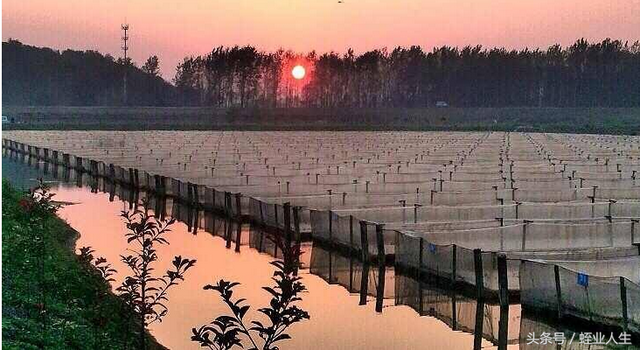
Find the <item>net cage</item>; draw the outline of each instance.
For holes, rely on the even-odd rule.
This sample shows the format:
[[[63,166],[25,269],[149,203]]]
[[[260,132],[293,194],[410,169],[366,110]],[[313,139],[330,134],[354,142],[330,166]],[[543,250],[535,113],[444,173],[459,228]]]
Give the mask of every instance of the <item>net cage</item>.
[[[563,250],[570,259],[581,250],[589,250],[600,256],[621,254],[640,242],[635,221],[640,218],[640,189],[636,174],[640,169],[640,138],[618,136],[519,133],[405,132],[373,133],[315,133],[311,132],[263,133],[151,131],[137,132],[69,131],[9,131],[3,135],[3,147],[28,156],[55,162],[86,172],[197,203],[207,209],[214,208],[233,216],[246,215],[252,220],[284,229],[284,203],[296,208],[300,230],[356,250],[361,250],[364,241],[368,255],[377,256],[380,236],[386,255],[393,254],[401,264],[422,259],[423,268],[475,283],[473,249],[482,249],[483,283],[494,288],[496,253],[501,252],[557,257]],[[66,174],[71,181],[90,182],[87,174]],[[514,268],[509,267],[509,286],[516,285],[511,274]],[[403,240],[419,246],[409,248]],[[404,238],[408,230],[414,237]],[[293,211],[288,215],[293,225]],[[123,196],[132,195],[124,189]]]
[[[569,315],[592,322],[617,326],[622,326],[636,333],[640,330],[638,302],[640,298],[640,287],[635,283],[623,277],[602,277],[580,273],[557,265],[540,262],[526,260],[521,263],[520,272],[520,297],[523,308],[527,308],[544,310],[561,315]]]

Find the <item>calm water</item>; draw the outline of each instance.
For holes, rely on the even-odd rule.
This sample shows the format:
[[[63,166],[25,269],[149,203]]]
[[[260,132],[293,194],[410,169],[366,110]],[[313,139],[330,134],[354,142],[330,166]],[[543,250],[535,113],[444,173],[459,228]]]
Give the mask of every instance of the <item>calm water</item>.
[[[497,305],[479,305],[476,301],[396,273],[392,267],[363,266],[356,260],[316,247],[310,242],[304,245],[302,278],[308,290],[299,306],[311,313],[311,320],[293,326],[290,332],[293,338],[282,345],[286,349],[450,349],[497,348],[501,312]],[[254,310],[268,303],[269,295],[260,288],[271,284],[273,248],[260,232],[252,232],[248,226],[243,228],[238,251],[234,242],[228,249],[224,239],[219,237],[229,223],[213,216],[201,214],[198,220],[200,229],[195,230],[182,222],[176,223],[168,237],[171,245],[159,247],[158,271],[163,271],[175,255],[197,259],[196,266],[187,273],[186,281],[170,292],[169,313],[162,323],[153,326],[152,332],[162,344],[172,349],[199,349],[198,344],[190,342],[191,328],[208,322],[228,310],[215,293],[201,288],[222,279],[241,282],[236,293],[247,299],[252,306],[249,316],[257,316]],[[28,185],[40,175],[51,181],[57,200],[72,203],[61,210],[60,215],[81,234],[76,247],[92,246],[98,256],[104,256],[121,273],[127,270],[118,258],[128,248],[124,236],[125,228],[119,216],[120,212],[129,208],[131,197],[127,192],[109,184],[37,162],[27,165],[25,159],[8,158],[3,151],[3,175],[22,185]],[[529,315],[521,315],[519,305],[512,305],[504,319],[508,321],[507,336],[508,348],[530,348],[526,343],[527,332],[546,332],[565,331],[565,327],[552,326]],[[185,217],[185,211],[167,208],[176,216]],[[376,300],[382,307],[382,312],[376,312]],[[362,283],[364,274],[368,277],[368,283]],[[116,283],[121,281],[123,275],[119,274]]]

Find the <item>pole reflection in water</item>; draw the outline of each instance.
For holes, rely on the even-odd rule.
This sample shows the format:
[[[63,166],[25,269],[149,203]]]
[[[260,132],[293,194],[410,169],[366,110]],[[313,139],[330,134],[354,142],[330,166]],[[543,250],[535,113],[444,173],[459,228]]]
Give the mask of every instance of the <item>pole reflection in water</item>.
[[[525,343],[528,332],[552,332],[556,327],[525,313],[520,321],[520,305],[513,304],[501,309],[498,302],[478,301],[471,297],[457,294],[445,285],[401,273],[392,267],[364,264],[356,257],[342,255],[316,243],[302,242],[302,269],[300,273],[307,288],[300,306],[311,314],[311,320],[294,326],[290,333],[293,339],[282,344],[284,349],[423,349],[518,348],[533,348]],[[202,289],[203,285],[216,283],[220,278],[242,282],[236,291],[252,305],[249,316],[256,317],[255,309],[269,302],[269,295],[260,288],[271,284],[273,269],[269,262],[274,258],[282,258],[282,252],[266,232],[174,201],[131,190],[101,178],[96,178],[55,165],[37,161],[16,153],[3,151],[3,171],[13,181],[28,185],[28,180],[43,176],[49,181],[60,180],[53,187],[57,200],[77,204],[65,206],[59,214],[81,233],[76,247],[92,246],[100,256],[104,256],[120,271],[126,271],[118,258],[127,248],[124,225],[119,216],[123,207],[131,209],[144,198],[155,213],[179,220],[168,237],[170,245],[159,247],[160,268],[170,265],[170,257],[181,254],[197,260],[197,264],[187,275],[184,283],[173,291],[169,303],[169,313],[164,322],[153,326],[152,332],[162,344],[173,349],[199,349],[198,344],[190,342],[191,329],[229,311],[216,296]],[[120,282],[124,276],[118,275],[116,283]]]
[[[368,263],[364,264],[358,259],[352,256],[344,256],[335,251],[332,251],[314,242],[311,252],[311,258],[309,268],[311,273],[320,277],[328,283],[342,286],[350,293],[359,295],[359,305],[366,305],[369,299],[375,299],[375,311],[382,312],[383,306],[392,306],[395,292],[393,283],[394,275],[393,267],[387,266],[377,266]]]

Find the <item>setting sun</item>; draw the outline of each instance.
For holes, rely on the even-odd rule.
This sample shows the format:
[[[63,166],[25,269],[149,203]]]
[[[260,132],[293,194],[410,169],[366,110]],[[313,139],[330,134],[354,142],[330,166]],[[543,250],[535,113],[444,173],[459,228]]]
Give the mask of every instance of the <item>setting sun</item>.
[[[306,73],[306,71],[304,67],[300,65],[296,65],[292,70],[292,75],[294,78],[299,80],[304,78]]]

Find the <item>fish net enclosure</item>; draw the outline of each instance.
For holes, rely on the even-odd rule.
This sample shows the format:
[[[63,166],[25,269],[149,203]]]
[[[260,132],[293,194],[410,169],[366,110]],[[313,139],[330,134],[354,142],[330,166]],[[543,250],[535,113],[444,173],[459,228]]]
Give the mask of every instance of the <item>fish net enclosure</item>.
[[[446,221],[475,230],[474,221],[501,219],[542,220],[599,219],[606,215],[633,218],[638,217],[640,192],[636,178],[640,154],[638,137],[587,135],[508,133],[416,132],[198,132],[164,131],[127,132],[113,131],[11,131],[4,134],[4,139],[19,142],[21,149],[72,166],[91,170],[127,182],[132,182],[130,168],[139,170],[137,184],[142,187],[181,197],[189,196],[188,182],[223,193],[242,194],[241,206],[237,208],[237,201],[227,203],[224,195],[213,196],[213,207],[232,212],[258,214],[257,210],[249,210],[249,197],[271,204],[290,204],[304,208],[302,217],[309,217],[308,210],[331,210],[342,216],[352,215],[361,220],[383,223],[389,228],[414,224],[416,229]],[[276,224],[273,209],[266,207],[270,224]],[[301,227],[311,231],[310,219],[302,219]]]
[[[498,256],[506,253],[508,290],[520,290],[521,259],[533,259],[604,276],[624,275],[632,283],[640,283],[640,277],[630,271],[639,270],[638,260],[625,259],[640,241],[639,223],[640,215],[640,136],[586,135],[500,132],[330,132],[146,131],[8,131],[3,134],[3,148],[139,189],[165,194],[181,202],[194,204],[281,230],[301,231],[362,258],[394,258],[397,265],[473,285],[480,282],[489,290],[498,290]],[[638,305],[630,296],[628,305]]]
[[[597,323],[623,327],[637,334],[640,330],[638,303],[640,288],[638,284],[624,277],[603,277],[581,273],[554,264],[532,261],[522,261],[520,269],[521,305],[525,308],[543,310],[562,316],[569,315]]]
[[[499,334],[500,306],[496,304],[488,304],[480,302],[474,298],[469,298],[451,291],[450,286],[432,281],[423,281],[412,276],[401,274],[395,274],[395,304],[409,306],[421,315],[434,317],[441,321],[454,330],[475,334],[481,330],[481,337],[495,345],[499,344]],[[510,327],[506,335],[506,340],[509,344],[516,343],[519,337],[518,327]],[[519,305],[511,305],[509,314],[518,314]]]
[[[314,245],[311,251],[310,264],[309,268],[311,273],[324,279],[327,283],[340,285],[346,289],[349,293],[360,294],[361,298],[374,297],[380,297],[383,299],[393,299],[396,293],[396,289],[393,282],[395,275],[392,268],[375,266],[367,264],[363,264],[360,260],[350,256],[346,256],[331,250]],[[381,283],[381,278],[385,281]]]

